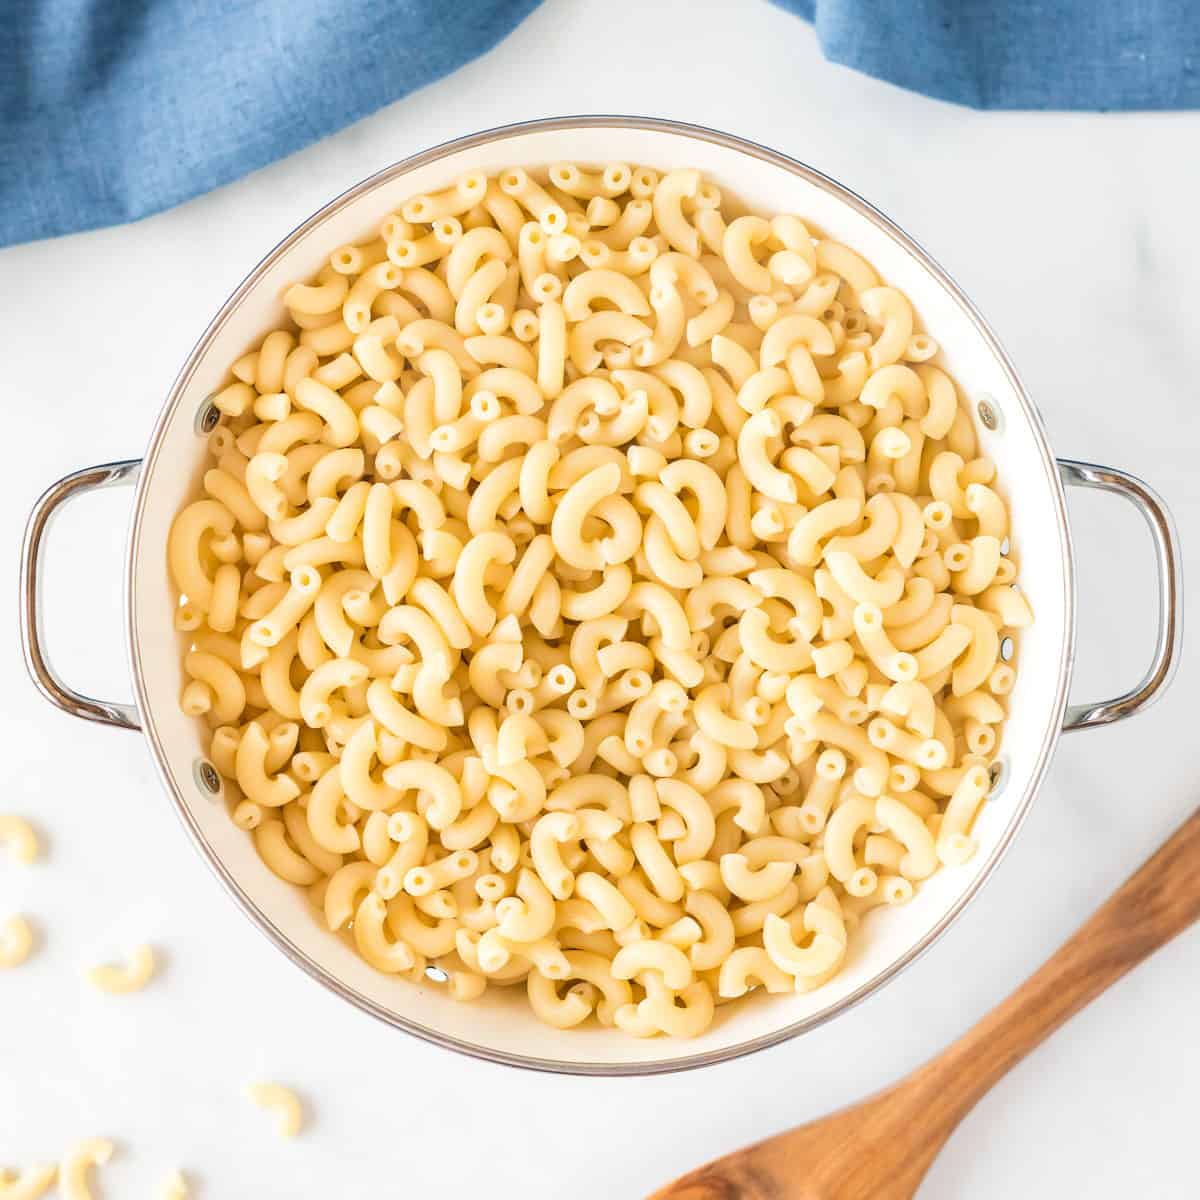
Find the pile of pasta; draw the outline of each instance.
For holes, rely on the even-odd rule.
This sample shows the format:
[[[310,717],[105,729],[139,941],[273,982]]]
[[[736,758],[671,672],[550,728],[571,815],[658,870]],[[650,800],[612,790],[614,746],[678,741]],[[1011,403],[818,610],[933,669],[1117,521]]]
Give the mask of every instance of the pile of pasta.
[[[219,395],[204,493],[177,516],[168,546],[187,643],[183,710],[206,720],[230,809],[272,872],[307,891],[322,918],[377,969],[477,998],[491,986],[523,985],[536,1016],[563,1029],[595,1018],[637,1036],[699,1034],[720,1004],[758,988],[773,993],[813,990],[837,973],[865,910],[904,903],[937,867],[966,860],[1015,672],[999,650],[1032,618],[1007,552],[1008,515],[966,409],[906,300],[849,247],[813,234],[799,217],[739,214],[699,172],[616,165],[466,174],[444,191],[411,198],[365,243],[338,248],[316,278],[286,290],[288,321],[237,362]]]

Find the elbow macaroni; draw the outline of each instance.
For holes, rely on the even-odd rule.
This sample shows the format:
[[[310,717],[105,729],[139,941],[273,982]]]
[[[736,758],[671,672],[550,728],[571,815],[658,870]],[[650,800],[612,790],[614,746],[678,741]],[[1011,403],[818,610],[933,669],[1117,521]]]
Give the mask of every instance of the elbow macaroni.
[[[151,980],[155,967],[153,952],[149,946],[143,944],[136,947],[132,952],[127,963],[122,965],[104,964],[88,968],[86,977],[95,989],[113,994],[123,994],[140,990]]]
[[[6,844],[10,855],[18,863],[27,865],[35,860],[39,848],[37,836],[32,826],[24,818],[11,814],[0,814],[0,843]]]
[[[58,1170],[59,1191],[65,1200],[92,1200],[93,1194],[89,1186],[87,1177],[90,1169],[107,1163],[111,1158],[115,1148],[113,1142],[103,1138],[91,1138],[80,1143],[64,1156]]]
[[[0,1171],[0,1196],[5,1200],[35,1200],[48,1193],[58,1176],[58,1166],[48,1164],[42,1164],[23,1168],[14,1174],[7,1171]]]
[[[302,1126],[303,1112],[299,1097],[290,1089],[280,1084],[271,1082],[256,1082],[246,1086],[246,1095],[258,1107],[274,1112],[277,1118],[277,1131],[280,1136],[286,1138],[294,1137]]]
[[[212,730],[210,758],[230,784],[230,810],[275,875],[309,891],[319,917],[380,971],[424,981],[427,965],[458,1000],[521,980],[532,1012],[557,1029],[595,1021],[635,1036],[694,1036],[710,1024],[717,999],[817,988],[837,971],[863,911],[905,901],[935,869],[967,859],[1015,673],[999,646],[1033,619],[1010,556],[1008,507],[957,391],[908,300],[850,248],[819,237],[797,216],[724,215],[722,193],[695,170],[558,165],[467,176],[441,192],[415,197],[384,221],[375,242],[340,247],[317,277],[284,293],[291,321],[241,360],[215,401],[221,416],[201,494],[176,517],[165,550],[182,601],[175,623],[186,641],[181,707]],[[128,991],[149,979],[153,961],[144,947],[130,965],[90,973],[105,990]],[[300,1104],[288,1090],[264,1083],[251,1093],[294,1132]],[[0,816],[0,837],[20,862],[37,847],[25,823]],[[10,921],[0,962],[19,962],[29,939]]]
[[[10,968],[20,965],[29,955],[33,948],[34,939],[33,930],[28,921],[20,915],[12,915],[0,921],[0,969]]]

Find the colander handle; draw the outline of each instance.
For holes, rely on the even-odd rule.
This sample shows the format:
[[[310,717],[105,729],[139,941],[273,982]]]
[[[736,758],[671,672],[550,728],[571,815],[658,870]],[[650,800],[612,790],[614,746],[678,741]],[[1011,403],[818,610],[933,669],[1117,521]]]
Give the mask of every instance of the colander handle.
[[[27,670],[38,689],[51,703],[68,714],[98,723],[136,731],[141,729],[136,708],[130,704],[98,700],[78,692],[63,681],[46,656],[41,598],[43,542],[53,518],[60,507],[73,498],[108,487],[133,485],[140,474],[141,460],[128,460],[85,468],[64,477],[50,486],[36,502],[27,523],[21,556],[19,582],[19,618],[22,647]]]
[[[1096,727],[1132,716],[1157,700],[1170,683],[1177,668],[1182,642],[1182,574],[1178,538],[1172,516],[1159,495],[1142,480],[1119,469],[1082,462],[1059,459],[1058,466],[1064,485],[1098,489],[1114,493],[1128,500],[1144,517],[1153,540],[1158,586],[1158,627],[1153,659],[1143,678],[1135,687],[1116,698],[1096,703],[1068,705],[1064,721],[1064,731]]]

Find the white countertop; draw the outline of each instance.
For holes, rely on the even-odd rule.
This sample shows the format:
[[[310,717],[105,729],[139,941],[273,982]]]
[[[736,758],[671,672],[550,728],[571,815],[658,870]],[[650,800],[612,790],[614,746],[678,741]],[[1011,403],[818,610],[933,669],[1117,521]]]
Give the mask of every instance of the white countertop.
[[[51,1159],[86,1134],[115,1137],[122,1153],[103,1173],[106,1197],[150,1196],[168,1166],[185,1167],[205,1197],[492,1196],[592,1200],[639,1196],[705,1160],[863,1097],[931,1056],[1017,986],[1197,804],[1200,757],[1194,700],[1200,657],[1193,640],[1172,693],[1150,715],[1066,739],[1022,833],[990,884],[933,951],[877,996],[817,1032],[762,1054],[697,1073],[627,1081],[548,1077],[477,1063],[394,1033],[328,995],[276,954],[222,894],[177,823],[140,738],[77,722],[49,708],[24,677],[15,630],[15,551],[26,512],[42,486],[78,466],[139,455],[176,369],[219,304],[267,248],[329,197],[384,165],[443,139],[506,121],[564,113],[617,111],[674,117],[728,129],[803,159],[866,195],[928,247],[968,291],[1000,334],[1047,419],[1057,453],[1126,467],[1161,489],[1178,518],[1192,580],[1200,579],[1196,281],[1200,276],[1200,173],[1184,149],[1200,140],[1200,115],[984,115],[917,97],[823,62],[810,27],[763,3],[645,3],[636,20],[618,21],[607,3],[552,0],[494,52],[454,76],[247,180],[136,225],[0,252],[0,340],[8,454],[0,482],[0,609],[13,635],[1,642],[0,809],[28,812],[44,835],[49,854],[34,870],[0,864],[0,908],[35,916],[41,949],[21,970],[0,973],[0,1163]],[[1200,1064],[1196,1011],[1200,934],[1193,929],[1116,986],[1002,1081],[954,1135],[921,1190],[922,1200],[1193,1195]],[[1071,500],[1081,591],[1077,699],[1117,693],[1140,675],[1153,637],[1151,554],[1141,522],[1116,499],[1087,493]],[[72,682],[114,699],[129,696],[120,646],[118,593],[128,493],[111,492],[67,514],[56,528],[48,578],[53,649]],[[82,965],[144,938],[163,948],[166,970],[141,996],[104,998],[81,983]],[[311,1108],[307,1135],[285,1144],[239,1094],[246,1080],[267,1075],[295,1084]]]

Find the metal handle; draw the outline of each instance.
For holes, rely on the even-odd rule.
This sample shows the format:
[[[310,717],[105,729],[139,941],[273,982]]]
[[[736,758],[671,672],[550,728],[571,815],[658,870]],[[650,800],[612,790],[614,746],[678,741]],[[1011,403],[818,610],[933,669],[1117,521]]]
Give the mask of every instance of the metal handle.
[[[1065,485],[1100,489],[1122,496],[1135,506],[1145,519],[1153,539],[1159,592],[1157,638],[1152,662],[1142,680],[1132,689],[1114,699],[1098,703],[1067,706],[1063,731],[1099,726],[1133,715],[1156,701],[1174,677],[1182,644],[1182,581],[1179,542],[1171,514],[1157,493],[1139,478],[1117,469],[1081,462],[1060,459],[1057,464]]]
[[[44,652],[43,619],[40,598],[42,544],[53,517],[62,505],[73,498],[107,487],[133,485],[140,474],[141,460],[130,460],[86,468],[64,477],[47,489],[34,506],[26,527],[20,566],[20,632],[26,667],[36,687],[55,706],[73,716],[124,729],[141,730],[138,715],[134,705],[99,700],[83,695],[65,684],[49,662]]]

